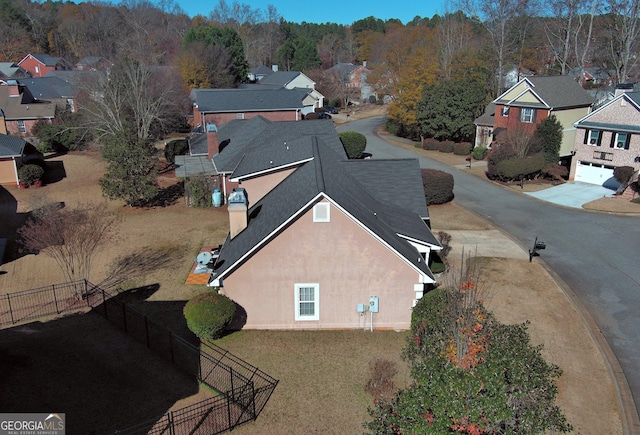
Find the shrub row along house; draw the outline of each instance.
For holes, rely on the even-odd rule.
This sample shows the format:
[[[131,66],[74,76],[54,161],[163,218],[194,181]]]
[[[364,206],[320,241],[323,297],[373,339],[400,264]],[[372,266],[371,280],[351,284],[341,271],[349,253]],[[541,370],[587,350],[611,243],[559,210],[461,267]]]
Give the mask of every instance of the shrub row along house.
[[[331,120],[276,122],[257,117],[249,120],[235,120],[224,124],[208,136],[210,148],[214,148],[213,162],[229,198],[227,206],[230,220],[230,232],[220,251],[208,284],[238,303],[246,312],[245,327],[255,329],[313,329],[370,327],[396,329],[409,327],[412,307],[435,280],[429,268],[432,252],[440,250],[441,246],[428,227],[428,213],[417,160],[348,160]]]
[[[615,189],[617,183],[613,176],[614,168],[624,166],[631,167],[637,173],[640,169],[640,93],[619,89],[615,90],[615,97],[594,109],[594,98],[569,76],[525,77],[489,104],[483,114],[475,120],[476,130],[475,146],[491,147],[500,142],[505,131],[521,129],[532,135],[537,125],[553,114],[563,127],[563,138],[559,155],[561,164],[570,167],[569,179],[593,184],[606,185]]]

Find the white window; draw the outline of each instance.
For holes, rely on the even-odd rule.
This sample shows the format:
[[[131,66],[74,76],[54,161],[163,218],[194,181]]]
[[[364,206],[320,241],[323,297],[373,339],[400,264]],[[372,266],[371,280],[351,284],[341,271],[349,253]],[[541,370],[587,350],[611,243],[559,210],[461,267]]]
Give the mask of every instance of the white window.
[[[35,69],[36,74],[39,74],[40,73],[40,69],[39,66],[38,67],[36,64]]]
[[[326,202],[322,202],[315,205],[313,209],[313,222],[330,222],[330,204]]]
[[[237,116],[236,114],[237,119],[241,120],[245,119],[244,114],[245,113],[237,113]]]
[[[502,117],[508,117],[509,115],[509,107],[503,107],[501,111],[501,113]]]
[[[596,130],[590,130],[589,133],[589,142],[587,142],[591,145],[598,146],[600,145],[601,137],[601,132]]]
[[[614,146],[615,144],[615,148],[622,149],[628,149],[628,143],[629,135],[628,133],[624,133],[618,132],[616,135],[615,141]]]
[[[535,119],[535,109],[529,108],[521,108],[520,115],[520,121],[522,122],[529,123],[533,123]]]
[[[295,284],[295,321],[319,320],[319,283],[304,283],[302,284]]]
[[[17,123],[18,128],[19,132],[19,133],[24,134],[26,133],[26,126],[24,121],[22,120],[18,120]]]

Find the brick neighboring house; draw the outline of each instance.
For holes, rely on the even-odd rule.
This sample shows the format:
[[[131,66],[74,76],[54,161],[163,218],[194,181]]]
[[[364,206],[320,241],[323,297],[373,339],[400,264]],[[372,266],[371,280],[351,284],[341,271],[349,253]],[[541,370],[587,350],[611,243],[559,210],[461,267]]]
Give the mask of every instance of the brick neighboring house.
[[[303,111],[313,109],[316,99],[311,95],[312,89],[261,88],[255,87],[243,89],[193,89],[190,95],[193,105],[193,116],[192,125],[195,127],[199,126],[203,128],[208,124],[219,126],[229,121],[237,119],[248,119],[258,116],[274,121],[297,121],[302,119]]]
[[[640,92],[624,92],[618,89],[618,94],[615,98],[574,123],[577,130],[575,137],[575,154],[570,171],[570,179],[588,183],[617,187],[617,183],[613,177],[614,168],[621,166],[632,166],[636,172],[640,170]]]
[[[0,109],[4,114],[4,118],[6,131],[10,134],[21,137],[29,136],[34,125],[42,120],[52,122],[55,117],[56,111],[56,102],[38,100],[32,96],[28,89],[14,80],[9,80],[5,86],[0,86]]]
[[[53,71],[75,70],[75,66],[63,58],[59,57],[55,57],[45,54],[27,54],[17,65],[30,72],[33,77],[42,77],[46,76],[48,72]]]
[[[240,187],[231,192],[228,203],[230,233],[221,250],[208,284],[238,303],[246,312],[246,329],[321,329],[370,327],[370,314],[364,311],[373,298],[378,311],[373,315],[373,328],[406,329],[410,327],[411,309],[436,280],[428,267],[432,252],[440,250],[441,246],[424,221],[428,213],[420,180],[418,160],[348,160],[331,122],[273,123],[268,123],[244,145],[235,135],[214,161],[222,164],[221,159],[228,152],[228,164],[234,168],[230,178],[238,182]],[[291,139],[281,137],[288,127],[302,129],[291,135]]]
[[[76,97],[77,92],[71,82],[55,76],[53,77],[31,77],[14,80],[8,80],[5,85],[0,86],[0,109],[3,111],[6,131],[11,134],[22,137],[29,136],[34,125],[40,121],[53,122],[56,115],[56,109],[77,112]]]
[[[367,82],[367,78],[372,71],[367,67],[366,60],[362,65],[356,65],[352,63],[339,63],[330,68],[334,75],[339,78],[347,90],[351,90],[357,93],[357,100],[364,102],[368,100],[372,96],[377,97],[377,95],[371,86]]]
[[[573,124],[579,119],[589,113],[594,99],[577,83],[570,76],[534,76],[524,78],[497,98],[492,103],[495,107],[493,118],[493,127],[489,132],[487,120],[491,118],[486,112],[475,121],[476,127],[476,145],[483,144],[489,145],[499,140],[499,136],[502,132],[514,129],[521,129],[531,134],[535,132],[536,126],[551,115],[555,115],[563,128],[563,139],[560,149],[560,157],[567,165],[571,157],[575,140],[575,128]]]

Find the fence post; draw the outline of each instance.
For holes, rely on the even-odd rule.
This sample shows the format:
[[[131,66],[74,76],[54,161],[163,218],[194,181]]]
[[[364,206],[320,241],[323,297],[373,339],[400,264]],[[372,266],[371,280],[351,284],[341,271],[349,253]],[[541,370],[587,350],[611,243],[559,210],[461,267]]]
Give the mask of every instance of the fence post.
[[[234,426],[232,426],[231,409],[231,405],[229,395],[226,395],[227,403],[228,424],[229,431],[230,430],[234,428]]]
[[[10,316],[11,318],[11,322],[12,324],[16,323],[14,320],[13,312],[11,302],[10,294],[7,294],[7,299],[9,307]]]
[[[168,414],[169,424],[169,429],[170,435],[175,435],[175,427],[174,423],[173,412],[171,411],[170,410]]]
[[[58,307],[58,303],[56,293],[56,286],[54,285],[52,285],[53,295],[56,309],[56,313],[59,314],[60,314],[59,308]]]

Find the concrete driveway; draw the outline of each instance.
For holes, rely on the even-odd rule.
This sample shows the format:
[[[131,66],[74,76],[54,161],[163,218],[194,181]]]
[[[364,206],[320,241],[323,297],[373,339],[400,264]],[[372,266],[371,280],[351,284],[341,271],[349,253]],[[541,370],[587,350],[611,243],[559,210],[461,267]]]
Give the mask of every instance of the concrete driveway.
[[[605,197],[612,197],[616,191],[599,185],[580,182],[568,182],[563,184],[535,192],[529,192],[525,194],[544,201],[572,208],[582,208],[583,204]]]

